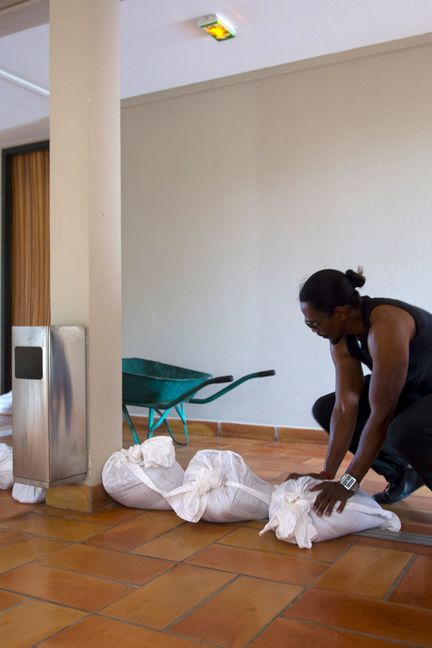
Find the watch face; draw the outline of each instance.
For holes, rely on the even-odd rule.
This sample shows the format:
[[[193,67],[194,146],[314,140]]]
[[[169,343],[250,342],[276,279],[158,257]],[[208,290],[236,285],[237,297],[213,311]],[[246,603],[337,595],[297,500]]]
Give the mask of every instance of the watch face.
[[[344,474],[346,475],[343,475],[340,481],[341,483],[346,489],[351,490],[357,483],[356,479],[350,475],[348,474]]]

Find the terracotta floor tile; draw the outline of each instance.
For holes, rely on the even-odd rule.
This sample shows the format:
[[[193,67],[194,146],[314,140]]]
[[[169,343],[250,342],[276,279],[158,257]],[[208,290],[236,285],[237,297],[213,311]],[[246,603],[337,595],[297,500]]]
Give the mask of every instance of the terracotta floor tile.
[[[334,564],[327,571],[316,583],[317,588],[351,593],[374,598],[383,598],[396,579],[400,574],[411,558],[412,554],[395,550],[380,549],[372,547],[355,546],[350,549]]]
[[[279,618],[270,625],[266,631],[250,644],[250,648],[296,648],[335,648],[395,648],[408,645],[406,644],[396,643],[370,637],[355,635],[346,631],[328,628],[318,625]]]
[[[247,642],[294,598],[303,590],[299,587],[246,577],[240,577],[218,594],[171,628],[172,631],[198,640],[232,648],[240,648]]]
[[[195,553],[230,532],[236,526],[227,524],[212,524],[200,521],[198,524],[186,523],[181,525],[151,541],[135,549],[134,553],[177,561],[181,561]]]
[[[160,629],[171,623],[194,606],[232,580],[234,576],[230,574],[184,565],[179,565],[160,577],[145,585],[119,602],[104,609],[102,613],[106,615]]]
[[[391,640],[405,642],[428,648],[432,647],[432,611],[403,605],[354,596],[344,593],[315,590],[309,590],[301,597],[285,612],[284,616],[301,620],[313,621],[322,624],[378,636]]]
[[[39,648],[75,648],[79,646],[87,648],[143,648],[147,647],[156,648],[193,648],[198,645],[193,642],[158,632],[142,628],[106,618],[90,616],[74,626],[39,644]]]
[[[73,541],[78,541],[105,530],[107,527],[104,525],[64,519],[41,515],[32,512],[24,515],[1,522],[0,525],[4,528],[11,529],[16,531],[29,533]]]
[[[183,523],[183,521],[172,512],[166,511],[155,512],[149,511],[142,514],[128,522],[112,528],[87,540],[86,544],[103,548],[125,551],[129,551]]]
[[[355,544],[374,547],[378,548],[402,551],[415,554],[432,556],[432,547],[430,546],[415,544],[404,542],[397,542],[390,540],[385,540],[362,536],[355,536]]]
[[[86,614],[80,611],[40,601],[27,601],[18,606],[0,613],[0,636],[7,636],[7,648],[29,648],[35,646],[39,642],[82,618]]]
[[[15,605],[18,603],[26,600],[24,597],[14,594],[8,592],[0,591],[0,611]]]
[[[432,512],[430,506],[426,511],[424,506],[420,509],[416,509],[409,507],[404,507],[398,503],[389,507],[384,507],[396,513],[403,523],[401,524],[410,523],[432,525]]]
[[[173,564],[168,561],[131,555],[81,544],[72,546],[41,561],[45,565],[60,568],[88,575],[127,582],[136,585],[140,585],[169,568]]]
[[[43,505],[36,505],[30,504],[28,505],[20,503],[14,500],[11,496],[10,491],[0,491],[0,525],[3,526],[3,521],[23,514],[31,511],[37,507]]]
[[[260,537],[258,531],[253,528],[243,527],[227,535],[217,542],[221,544],[240,547],[281,554],[294,556],[305,559],[313,559],[327,562],[331,562],[338,558],[350,545],[353,541],[351,536],[336,539],[332,541],[314,544],[310,550],[300,549],[295,545],[277,539],[273,533],[267,533]]]
[[[0,575],[0,587],[5,589],[54,602],[91,611],[97,610],[110,604],[131,592],[130,587],[105,580],[77,574],[67,571],[39,565],[31,564],[7,573]]]
[[[14,543],[23,540],[27,537],[25,534],[18,533],[11,531],[4,530],[0,530],[0,545],[4,545]]]
[[[432,557],[418,556],[391,596],[389,600],[399,603],[403,603],[417,607],[422,607],[432,609]]]
[[[57,517],[61,518],[78,520],[86,522],[95,522],[109,526],[113,526],[124,522],[142,514],[142,510],[123,507],[114,507],[105,509],[92,513],[88,513],[64,509],[61,509],[46,505],[35,511],[37,514]]]
[[[262,520],[255,520],[247,522],[242,523],[242,527],[248,528],[252,528],[260,530],[265,526],[268,521],[268,519],[264,519]]]
[[[402,531],[407,533],[411,533],[415,534],[424,535],[430,538],[432,534],[432,524],[426,524],[415,522],[406,522],[402,521]]]
[[[313,581],[328,567],[325,563],[269,553],[215,544],[192,557],[185,562],[200,566],[223,570],[245,575],[258,577],[298,585],[305,585]]]
[[[399,502],[393,505],[391,510],[393,510],[398,513],[404,511],[410,511],[412,512],[416,510],[426,512],[431,512],[431,491],[425,486],[414,492],[416,493],[411,495],[406,499]]]
[[[0,573],[14,568],[62,549],[70,545],[63,541],[46,538],[34,537],[28,537],[15,543],[0,546]]]

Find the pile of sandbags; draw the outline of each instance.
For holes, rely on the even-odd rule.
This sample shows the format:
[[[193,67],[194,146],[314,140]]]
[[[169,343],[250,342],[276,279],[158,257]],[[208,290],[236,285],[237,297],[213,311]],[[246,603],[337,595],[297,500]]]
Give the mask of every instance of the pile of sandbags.
[[[102,482],[106,491],[113,499],[127,507],[134,508],[160,510],[169,510],[171,505],[165,500],[166,493],[178,487],[183,481],[184,471],[175,459],[175,453],[172,439],[166,435],[148,439],[140,445],[135,445],[126,450],[121,450],[112,454],[107,461],[102,471]]]
[[[395,532],[399,531],[401,527],[400,519],[392,512],[385,510],[366,493],[360,489],[348,500],[344,509],[340,514],[335,508],[330,516],[318,516],[313,510],[313,505],[319,493],[310,489],[321,482],[309,476],[303,476],[295,480],[288,480],[275,488],[270,504],[268,524],[260,531],[261,535],[271,530],[275,532],[277,539],[296,544],[301,548],[310,548],[313,542],[319,542],[336,538],[340,536],[373,528],[378,528]]]
[[[273,529],[278,539],[296,544],[301,548],[310,548],[313,542],[318,542],[376,527],[398,533],[401,527],[400,519],[393,513],[385,510],[360,488],[347,502],[344,510],[341,514],[335,508],[330,516],[318,516],[312,508],[319,492],[310,490],[321,482],[306,475],[274,486],[255,475],[241,456],[235,452],[210,449],[197,451],[184,472],[175,459],[175,452],[171,438],[162,436],[149,439],[142,444],[114,453],[108,460],[103,470],[102,479],[106,491],[118,502],[129,507],[144,509],[173,509],[181,519],[194,523],[203,520],[216,523],[228,523],[269,518],[260,535]]]
[[[255,475],[240,455],[230,451],[208,450],[200,450],[192,459],[186,469],[182,486],[166,495],[167,500],[180,518],[190,522],[197,522],[201,519],[211,522],[232,522],[248,520],[262,519],[268,516],[269,505],[274,486]]]

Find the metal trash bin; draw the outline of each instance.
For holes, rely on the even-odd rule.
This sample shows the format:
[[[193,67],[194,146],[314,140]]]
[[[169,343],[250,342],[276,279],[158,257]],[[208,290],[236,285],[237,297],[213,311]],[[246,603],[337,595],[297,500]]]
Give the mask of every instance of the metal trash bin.
[[[14,326],[12,330],[13,432],[13,472],[15,481],[47,488],[61,484],[79,481],[85,478],[87,471],[85,328],[77,326]]]

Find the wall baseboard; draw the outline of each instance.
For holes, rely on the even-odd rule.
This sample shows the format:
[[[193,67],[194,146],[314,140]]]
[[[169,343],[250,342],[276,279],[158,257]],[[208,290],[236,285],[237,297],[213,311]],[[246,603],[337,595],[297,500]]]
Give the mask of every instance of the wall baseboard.
[[[201,420],[188,420],[188,430],[190,436],[208,436],[242,438],[260,440],[266,440],[270,442],[300,442],[327,445],[329,436],[323,430],[312,428],[301,428],[285,426],[262,425],[245,423],[239,423],[220,421],[220,422]],[[132,419],[140,439],[145,440],[147,433],[148,417],[141,415],[133,415]],[[181,438],[183,434],[182,422],[177,419],[169,419],[169,423],[173,433]],[[157,434],[163,434],[167,433],[163,424]],[[128,429],[124,423],[124,429]]]

